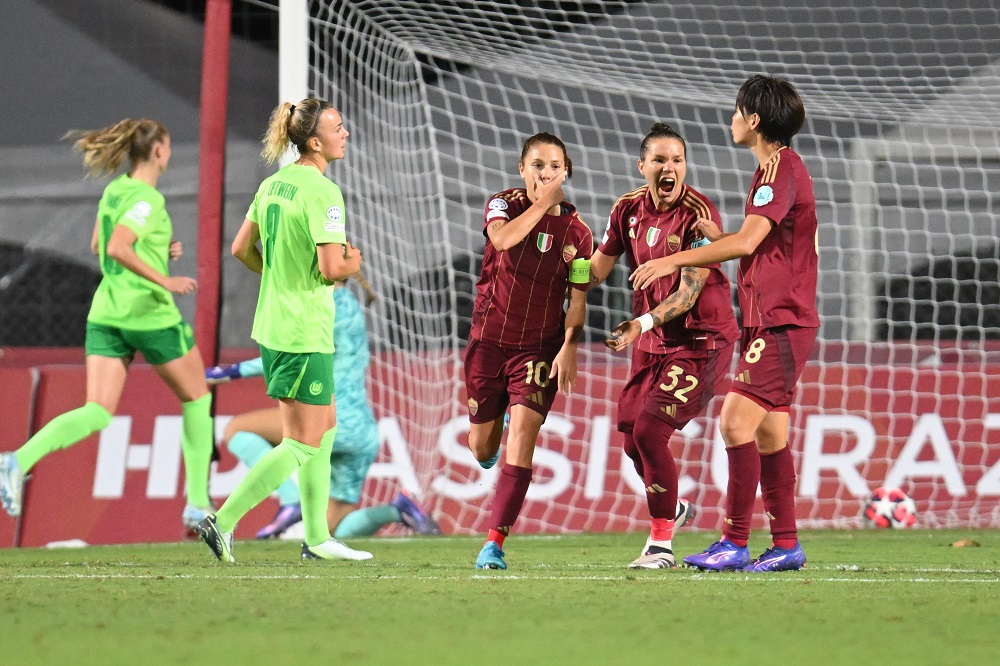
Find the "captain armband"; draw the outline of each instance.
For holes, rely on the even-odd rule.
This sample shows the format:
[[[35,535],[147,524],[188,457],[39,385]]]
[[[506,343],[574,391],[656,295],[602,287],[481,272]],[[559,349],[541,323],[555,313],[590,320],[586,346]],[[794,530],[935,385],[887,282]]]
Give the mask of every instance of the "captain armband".
[[[590,284],[590,277],[591,259],[574,259],[571,263],[569,274],[569,282],[572,284]]]

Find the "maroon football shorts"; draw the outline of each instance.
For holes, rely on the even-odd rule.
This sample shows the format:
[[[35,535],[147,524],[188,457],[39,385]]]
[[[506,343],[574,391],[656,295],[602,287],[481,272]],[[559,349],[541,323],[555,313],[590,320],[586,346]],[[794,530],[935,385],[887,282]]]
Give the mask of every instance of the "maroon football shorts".
[[[728,387],[727,375],[735,345],[731,343],[716,350],[683,349],[661,354],[654,354],[636,350],[632,358],[632,374],[620,395],[618,409],[618,430],[630,434],[641,409],[645,410],[677,429],[683,428],[688,422],[702,413],[712,397]]]
[[[546,417],[557,394],[558,382],[550,377],[552,363],[561,346],[561,342],[557,345],[540,350],[521,350],[505,348],[483,340],[471,340],[467,347],[465,361],[465,372],[470,422],[479,424],[493,421],[504,413],[509,405],[523,405]]]
[[[756,327],[744,328],[741,339],[741,352],[730,391],[746,397],[769,411],[788,411],[794,399],[794,390],[814,346],[818,329],[793,326],[785,326],[767,329]]]

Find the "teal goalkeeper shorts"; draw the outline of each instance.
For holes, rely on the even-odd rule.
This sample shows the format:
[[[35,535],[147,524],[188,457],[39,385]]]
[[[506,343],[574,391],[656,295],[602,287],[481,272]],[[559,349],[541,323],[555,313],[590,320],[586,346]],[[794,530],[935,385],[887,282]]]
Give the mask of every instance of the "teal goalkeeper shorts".
[[[360,502],[363,488],[368,472],[378,453],[380,442],[376,425],[372,422],[370,426],[355,427],[348,418],[346,422],[338,416],[338,427],[331,457],[331,484],[330,497],[340,502],[354,505]]]
[[[108,326],[88,321],[86,326],[85,347],[85,354],[114,358],[128,358],[130,362],[138,350],[151,365],[161,365],[182,357],[188,353],[196,344],[191,326],[182,321],[173,326],[158,330],[139,331]]]

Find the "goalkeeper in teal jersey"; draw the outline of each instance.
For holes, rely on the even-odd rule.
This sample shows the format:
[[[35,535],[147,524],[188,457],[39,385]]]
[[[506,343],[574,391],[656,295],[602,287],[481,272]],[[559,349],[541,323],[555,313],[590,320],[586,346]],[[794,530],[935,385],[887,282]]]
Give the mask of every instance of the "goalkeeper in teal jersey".
[[[251,270],[261,274],[261,286],[251,335],[260,345],[267,395],[279,401],[283,440],[253,467],[216,514],[199,522],[198,533],[219,560],[233,563],[233,533],[239,519],[278,488],[294,471],[298,470],[305,535],[301,553],[304,559],[371,559],[371,553],[354,550],[330,536],[326,518],[330,481],[330,457],[337,428],[332,386],[335,306],[332,297],[333,283],[361,270],[361,253],[346,240],[344,200],[339,187],[324,176],[329,163],[344,157],[348,133],[339,112],[326,101],[309,98],[296,104],[282,103],[272,113],[264,142],[263,158],[272,164],[294,144],[299,158],[263,181],[232,244],[232,253]]]
[[[210,413],[211,398],[204,375],[204,365],[189,325],[183,321],[172,294],[189,294],[198,286],[192,278],[168,275],[168,260],[180,257],[181,243],[172,241],[172,224],[156,184],[169,163],[171,153],[169,133],[159,121],[148,119],[126,119],[104,129],[69,133],[77,138],[73,146],[82,153],[84,166],[94,175],[111,175],[128,157],[131,169],[108,183],[100,200],[91,248],[99,256],[102,278],[88,314],[85,343],[87,384],[86,405],[54,418],[17,451],[0,455],[0,495],[5,511],[15,517],[22,510],[23,478],[45,455],[68,447],[108,425],[117,408],[134,354],[139,350],[182,403],[182,448],[187,482],[187,502],[182,519],[190,530],[214,510],[208,497],[208,476],[213,443],[213,425]]]
[[[384,525],[400,522],[419,534],[440,534],[439,525],[403,490],[391,503],[357,509],[367,473],[378,453],[380,441],[376,419],[369,404],[366,383],[370,355],[364,314],[356,297],[344,282],[338,282],[333,296],[336,312],[333,337],[335,349],[333,373],[337,411],[337,434],[331,458],[330,500],[327,512],[328,527],[337,539],[372,535]],[[257,410],[236,416],[228,424],[224,438],[230,451],[249,469],[281,442],[281,418],[278,408]],[[280,506],[274,519],[256,534],[259,539],[278,537],[302,518],[299,488],[290,477],[276,489]],[[243,377],[263,375],[263,361],[258,358],[227,366],[209,368],[206,373],[209,383],[220,383]],[[369,305],[375,297],[367,283],[358,275],[358,282],[367,290]]]

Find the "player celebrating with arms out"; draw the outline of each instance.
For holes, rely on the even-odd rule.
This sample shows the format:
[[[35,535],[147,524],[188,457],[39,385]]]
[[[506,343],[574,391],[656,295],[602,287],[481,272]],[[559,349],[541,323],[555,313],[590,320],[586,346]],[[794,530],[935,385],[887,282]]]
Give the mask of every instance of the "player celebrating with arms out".
[[[538,133],[525,140],[518,167],[526,187],[502,191],[489,199],[484,216],[484,234],[487,238],[474,308],[465,365],[470,420],[469,447],[483,468],[490,468],[498,461],[505,411],[511,406],[506,458],[492,503],[489,535],[476,561],[477,569],[507,569],[502,546],[518,516],[531,481],[533,455],[537,437],[558,390],[572,391],[576,375],[577,342],[585,323],[586,291],[589,280],[589,258],[593,251],[592,233],[571,204],[565,202],[561,184],[572,174],[572,165],[563,142],[551,133]]]
[[[329,163],[344,157],[348,133],[339,112],[326,101],[309,98],[296,104],[281,103],[271,115],[262,156],[272,164],[293,144],[300,157],[263,181],[232,244],[232,253],[251,270],[261,274],[261,287],[251,335],[260,345],[267,395],[279,401],[283,440],[252,468],[217,513],[198,523],[198,533],[219,560],[233,562],[233,532],[239,519],[272,492],[298,468],[305,534],[302,559],[371,559],[371,553],[356,551],[330,536],[326,518],[330,479],[331,453],[336,432],[336,414],[333,400],[334,307],[333,283],[361,270],[361,253],[346,241],[344,199],[339,187],[324,175]]]
[[[633,308],[636,318],[618,325],[606,345],[619,352],[634,342],[631,375],[619,398],[618,429],[624,434],[626,451],[644,482],[650,518],[650,535],[640,555],[630,568],[676,568],[671,542],[676,518],[686,518],[686,509],[677,510],[678,474],[669,445],[672,434],[700,414],[724,383],[739,332],[730,302],[730,285],[717,263],[703,268],[689,268],[651,282],[649,289],[633,291]],[[702,218],[719,230],[720,220],[716,207],[703,195],[686,184],[686,142],[672,127],[656,122],[642,141],[639,152],[638,168],[647,184],[620,197],[611,211],[607,231],[592,259],[591,282],[595,286],[607,278],[619,256],[625,253],[631,270],[651,259],[668,256],[706,243],[697,223]]]
[[[801,569],[806,559],[797,538],[794,463],[787,441],[789,410],[797,382],[814,345],[819,322],[816,304],[818,261],[816,202],[812,182],[800,156],[790,148],[791,140],[804,124],[805,112],[801,98],[790,82],[759,74],[749,78],[738,92],[731,127],[734,143],[748,147],[759,161],[745,205],[745,220],[739,232],[723,235],[706,223],[699,226],[712,244],[642,264],[632,275],[634,287],[644,289],[681,267],[706,265],[739,257],[738,295],[743,317],[741,355],[732,385],[722,407],[721,428],[730,464],[723,537],[702,553],[683,558],[687,565],[706,570],[776,571]],[[773,545],[751,563],[747,545],[754,501],[759,483],[770,524]]]

